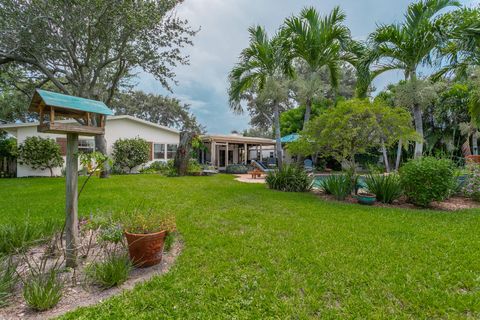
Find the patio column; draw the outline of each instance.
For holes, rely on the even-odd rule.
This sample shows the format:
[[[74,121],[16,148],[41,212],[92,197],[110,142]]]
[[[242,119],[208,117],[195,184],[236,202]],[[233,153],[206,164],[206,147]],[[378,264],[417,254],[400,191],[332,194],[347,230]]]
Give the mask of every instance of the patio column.
[[[248,146],[245,142],[244,144],[244,164],[247,165],[248,159]]]
[[[260,161],[264,160],[263,159],[262,145],[260,145]]]
[[[211,144],[211,165],[216,166],[217,166],[216,163],[216,146],[215,141],[212,141]]]
[[[229,156],[229,146],[228,142],[226,142],[225,157],[225,167],[227,167],[229,163],[228,154]]]

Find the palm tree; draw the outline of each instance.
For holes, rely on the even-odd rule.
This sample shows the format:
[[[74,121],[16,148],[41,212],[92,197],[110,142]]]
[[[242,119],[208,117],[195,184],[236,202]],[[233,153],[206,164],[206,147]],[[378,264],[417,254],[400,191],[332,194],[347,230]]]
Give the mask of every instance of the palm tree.
[[[380,25],[369,37],[370,42],[372,45],[372,52],[371,61],[377,63],[378,67],[373,73],[378,74],[391,70],[403,70],[406,81],[416,81],[418,67],[422,65],[432,65],[432,54],[435,48],[439,47],[441,40],[435,24],[439,17],[438,12],[450,6],[460,6],[459,2],[455,0],[422,0],[409,5],[405,17],[405,21],[401,24]],[[423,139],[423,134],[422,111],[421,107],[417,102],[410,106],[413,112],[416,133]],[[415,157],[421,157],[423,150],[423,141],[420,140],[415,142]]]
[[[329,15],[321,17],[314,7],[306,7],[300,12],[299,16],[294,16],[285,20],[285,24],[283,30],[290,55],[293,59],[298,59],[308,67],[305,73],[305,82],[302,99],[306,106],[304,118],[304,128],[310,118],[311,112],[312,100],[317,96],[322,95],[322,87],[319,83],[319,73],[322,68],[327,68],[330,76],[330,85],[335,90],[338,85],[339,69],[342,63],[348,61],[350,62],[353,56],[348,54],[347,48],[352,41],[351,38],[350,30],[343,24],[346,16],[339,7],[335,7]]]
[[[283,150],[282,150],[280,130],[280,104],[286,99],[287,95],[283,81],[286,76],[291,76],[293,72],[284,53],[281,43],[282,38],[278,35],[270,39],[262,26],[249,27],[250,41],[249,46],[242,51],[240,55],[240,60],[231,71],[229,75],[230,86],[228,91],[230,106],[233,111],[239,113],[244,112],[241,103],[244,93],[250,90],[256,92],[260,99],[266,105],[270,105],[273,110],[273,125],[275,133],[276,145],[276,152],[279,170],[282,168]]]

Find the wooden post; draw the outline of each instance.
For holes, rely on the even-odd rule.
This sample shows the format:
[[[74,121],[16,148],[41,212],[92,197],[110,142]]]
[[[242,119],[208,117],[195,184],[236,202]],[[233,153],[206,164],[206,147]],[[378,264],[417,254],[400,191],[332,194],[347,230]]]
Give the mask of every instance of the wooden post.
[[[66,267],[75,267],[77,263],[78,226],[78,133],[67,133],[66,172],[66,222],[65,226],[66,236]]]
[[[54,124],[55,120],[55,110],[51,105],[50,110],[50,123],[53,124]]]

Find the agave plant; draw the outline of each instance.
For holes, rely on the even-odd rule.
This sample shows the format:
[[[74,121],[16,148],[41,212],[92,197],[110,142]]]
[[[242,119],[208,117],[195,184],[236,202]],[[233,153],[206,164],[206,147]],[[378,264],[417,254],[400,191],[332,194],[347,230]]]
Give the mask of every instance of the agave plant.
[[[402,195],[402,189],[399,176],[396,174],[382,175],[384,174],[369,174],[365,179],[365,183],[369,192],[375,194],[378,201],[385,203],[391,203]]]

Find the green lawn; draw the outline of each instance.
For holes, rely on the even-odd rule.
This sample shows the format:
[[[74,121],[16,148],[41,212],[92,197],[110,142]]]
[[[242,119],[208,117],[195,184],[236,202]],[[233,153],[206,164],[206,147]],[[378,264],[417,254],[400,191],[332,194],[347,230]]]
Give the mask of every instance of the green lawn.
[[[155,175],[115,176],[107,180],[93,179],[80,199],[80,210],[83,215],[140,207],[176,212],[178,227],[183,236],[185,249],[170,272],[91,308],[83,308],[66,315],[65,319],[109,319],[120,318],[143,319],[174,318],[214,319],[323,318],[480,318],[480,216],[478,210],[452,213],[423,210],[404,210],[377,208],[323,201],[311,194],[283,193],[269,190],[263,185],[237,183],[231,176],[166,178]],[[64,182],[61,178],[0,180],[0,224],[14,224],[28,217],[40,220],[50,218],[61,220],[63,216]]]

